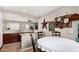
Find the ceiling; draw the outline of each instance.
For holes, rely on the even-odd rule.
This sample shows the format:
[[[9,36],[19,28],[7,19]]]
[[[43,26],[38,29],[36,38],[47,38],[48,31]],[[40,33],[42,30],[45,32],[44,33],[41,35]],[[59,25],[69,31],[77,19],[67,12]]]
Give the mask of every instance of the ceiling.
[[[24,16],[39,17],[49,13],[50,12],[55,10],[60,7],[56,6],[1,6],[0,9],[5,12],[7,11],[8,12],[18,13]]]

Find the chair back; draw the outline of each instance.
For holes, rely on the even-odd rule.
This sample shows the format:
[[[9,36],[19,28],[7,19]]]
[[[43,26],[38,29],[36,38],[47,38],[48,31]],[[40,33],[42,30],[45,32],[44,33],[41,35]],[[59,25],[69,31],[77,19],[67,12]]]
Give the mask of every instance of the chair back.
[[[44,37],[45,35],[46,34],[42,31],[38,32],[37,36],[38,34],[38,39]]]
[[[52,34],[52,36],[59,36],[60,38],[61,34],[61,33],[57,31],[53,31]]]

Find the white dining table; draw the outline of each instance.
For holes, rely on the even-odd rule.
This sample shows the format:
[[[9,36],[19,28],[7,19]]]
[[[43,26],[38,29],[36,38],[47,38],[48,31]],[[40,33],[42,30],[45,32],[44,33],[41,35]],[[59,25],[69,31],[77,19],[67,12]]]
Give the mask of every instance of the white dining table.
[[[37,44],[38,48],[42,50],[42,51],[51,52],[79,52],[79,43],[78,43],[75,41],[70,39],[58,37],[44,37],[39,39],[38,38]]]

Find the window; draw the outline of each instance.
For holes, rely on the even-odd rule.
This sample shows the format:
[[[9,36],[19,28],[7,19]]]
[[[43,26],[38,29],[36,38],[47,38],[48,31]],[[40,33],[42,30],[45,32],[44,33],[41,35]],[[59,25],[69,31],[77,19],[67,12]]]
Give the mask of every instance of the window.
[[[19,30],[19,23],[9,23],[10,30]]]

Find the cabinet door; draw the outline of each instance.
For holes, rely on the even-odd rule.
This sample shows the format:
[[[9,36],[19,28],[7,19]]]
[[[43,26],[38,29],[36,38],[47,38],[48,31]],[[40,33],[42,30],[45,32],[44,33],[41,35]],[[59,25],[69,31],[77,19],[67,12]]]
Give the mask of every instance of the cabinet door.
[[[5,44],[10,43],[17,42],[21,41],[21,39],[19,35],[20,34],[14,33],[12,34],[3,34],[3,43]]]

